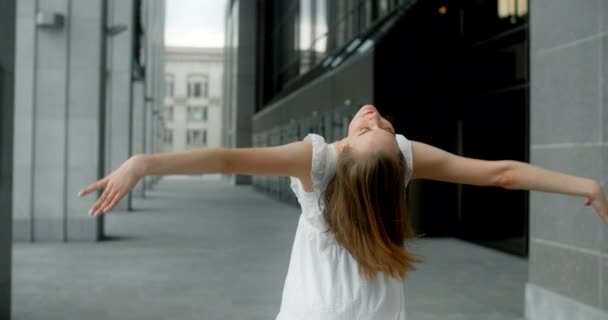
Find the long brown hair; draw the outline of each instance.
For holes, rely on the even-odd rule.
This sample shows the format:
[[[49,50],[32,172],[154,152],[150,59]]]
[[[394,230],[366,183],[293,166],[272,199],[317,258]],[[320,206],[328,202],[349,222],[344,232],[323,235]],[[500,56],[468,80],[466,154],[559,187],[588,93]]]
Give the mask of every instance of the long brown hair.
[[[358,263],[360,273],[373,280],[378,272],[383,272],[395,278],[404,278],[408,272],[415,269],[414,263],[422,262],[422,259],[413,255],[404,248],[405,241],[415,237],[406,212],[406,188],[405,184],[406,160],[400,152],[397,156],[380,152],[371,155],[365,158],[357,157],[346,146],[338,158],[335,175],[329,182],[322,197],[324,201],[323,215],[329,232],[333,234],[337,242],[347,250]]]

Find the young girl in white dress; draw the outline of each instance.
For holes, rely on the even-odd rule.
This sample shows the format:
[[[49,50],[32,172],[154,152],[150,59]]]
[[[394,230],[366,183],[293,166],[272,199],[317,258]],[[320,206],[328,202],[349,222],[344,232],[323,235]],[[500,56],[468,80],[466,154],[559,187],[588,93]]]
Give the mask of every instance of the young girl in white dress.
[[[273,147],[255,148],[203,148],[179,152],[133,156],[112,173],[81,191],[81,196],[103,188],[103,192],[89,213],[96,216],[106,213],[146,175],[227,173],[234,174],[291,176],[291,188],[297,196],[302,210],[297,229],[277,320],[307,319],[316,320],[340,320],[405,319],[403,279],[421,259],[406,250],[405,243],[415,236],[407,222],[405,188],[411,179],[431,179],[455,183],[561,193],[586,197],[585,205],[592,205],[603,221],[608,222],[608,206],[603,188],[596,180],[563,174],[514,160],[487,161],[458,156],[424,143],[410,140],[395,132],[390,122],[383,118],[373,105],[364,105],[350,121],[347,137],[329,144],[319,135],[309,134],[301,141]]]

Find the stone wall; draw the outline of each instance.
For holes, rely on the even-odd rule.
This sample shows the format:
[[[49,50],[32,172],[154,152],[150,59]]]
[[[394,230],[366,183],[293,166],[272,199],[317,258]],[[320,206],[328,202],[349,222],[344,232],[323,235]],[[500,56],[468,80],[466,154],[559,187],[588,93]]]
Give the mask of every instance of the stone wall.
[[[530,163],[569,174],[596,179],[605,185],[608,169],[608,85],[608,0],[571,1],[567,0],[535,0],[531,2],[530,15],[531,103],[530,107],[531,121],[530,126],[531,138]],[[608,319],[608,229],[592,208],[583,206],[584,198],[538,192],[530,192],[530,234],[529,279],[526,288],[526,315],[529,320],[550,319]]]

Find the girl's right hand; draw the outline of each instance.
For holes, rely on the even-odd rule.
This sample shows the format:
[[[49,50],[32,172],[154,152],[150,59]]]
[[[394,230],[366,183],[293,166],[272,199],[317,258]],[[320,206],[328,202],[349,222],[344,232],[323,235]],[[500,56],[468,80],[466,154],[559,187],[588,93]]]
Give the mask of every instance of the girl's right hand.
[[[134,187],[144,176],[144,170],[142,156],[133,156],[122,164],[118,169],[102,179],[90,185],[86,188],[79,192],[79,196],[84,196],[97,190],[104,189],[103,193],[89,211],[89,215],[97,216],[112,210],[116,205],[127,193],[131,191]]]
[[[608,202],[604,190],[601,185],[597,183],[592,193],[587,199],[584,204],[586,206],[592,205],[597,212],[600,217],[608,224]]]

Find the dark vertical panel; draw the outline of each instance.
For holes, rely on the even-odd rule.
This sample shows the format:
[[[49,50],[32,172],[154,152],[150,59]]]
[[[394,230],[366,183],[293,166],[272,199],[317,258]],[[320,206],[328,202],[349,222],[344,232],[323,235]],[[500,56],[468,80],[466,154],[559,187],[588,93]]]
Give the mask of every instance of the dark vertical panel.
[[[526,161],[529,145],[528,122],[528,56],[527,15],[523,12],[514,17],[498,13],[496,1],[476,0],[446,1],[420,1],[377,43],[375,51],[375,104],[386,114],[395,117],[397,130],[414,140],[419,140],[463,156],[488,160],[510,159]],[[421,180],[411,183],[416,195],[418,232],[431,236],[457,236],[507,251],[527,255],[527,192],[507,190],[495,187],[460,186],[436,181]],[[459,125],[463,136],[459,142]],[[384,8],[377,7],[380,14]]]
[[[270,1],[258,1],[257,6],[258,16],[257,27],[259,31],[257,34],[257,47],[256,51],[257,55],[257,67],[256,71],[257,83],[256,91],[257,93],[255,111],[256,112],[260,111],[263,106],[265,97],[268,96],[270,86],[268,85],[269,79],[269,73],[264,71],[271,66],[273,56],[271,54],[273,52],[266,49],[270,39],[267,33],[272,30],[270,23],[269,17],[273,17],[267,13]]]
[[[235,143],[234,147],[251,147],[252,141],[252,127],[251,118],[255,111],[256,99],[256,79],[255,74],[257,58],[256,55],[256,49],[257,45],[256,40],[257,29],[259,25],[257,12],[258,6],[255,1],[238,1],[238,26],[234,32],[237,32],[235,60],[236,70],[233,74],[235,81],[236,96],[235,111],[235,116],[236,120],[233,132],[235,132]],[[251,184],[251,176],[245,175],[236,175],[235,180],[236,184]]]
[[[11,275],[12,253],[12,175],[13,141],[14,92],[14,71],[15,31],[16,1],[10,0],[0,2],[0,29],[3,35],[0,39],[0,319],[11,319]]]
[[[462,23],[463,63],[467,71],[465,102],[467,106],[463,128],[463,155],[471,157],[492,160],[510,159],[528,162],[529,139],[528,126],[529,102],[529,87],[528,18],[526,1],[514,1],[511,6],[502,6],[496,1],[465,1],[463,4],[464,18]],[[508,190],[495,187],[485,188],[470,186],[463,186],[462,202],[462,219],[459,232],[461,237],[507,251],[527,256],[528,232],[528,192]],[[494,208],[491,215],[487,214],[490,207]]]

